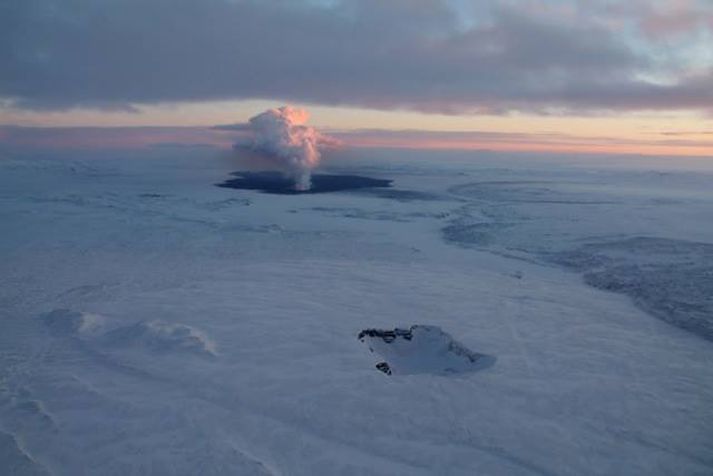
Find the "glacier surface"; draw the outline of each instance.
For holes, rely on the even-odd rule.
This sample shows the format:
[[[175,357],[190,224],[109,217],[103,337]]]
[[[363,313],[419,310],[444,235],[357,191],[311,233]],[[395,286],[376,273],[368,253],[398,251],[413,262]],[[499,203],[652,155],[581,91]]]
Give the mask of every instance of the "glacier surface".
[[[343,151],[325,161],[324,174],[368,177],[392,187],[284,195],[218,187],[240,169],[209,149],[163,148],[147,152],[5,153],[0,160],[0,474],[86,474],[372,474],[603,475],[711,474],[713,470],[713,343],[711,337],[713,282],[713,167],[710,160],[523,156],[502,154],[376,150]],[[362,329],[407,328],[418,322],[436,336],[399,349],[379,346],[383,360],[397,359],[392,376],[373,368],[377,357],[356,337]],[[459,349],[493,358],[477,371],[441,372],[454,365],[447,346],[457,341]]]

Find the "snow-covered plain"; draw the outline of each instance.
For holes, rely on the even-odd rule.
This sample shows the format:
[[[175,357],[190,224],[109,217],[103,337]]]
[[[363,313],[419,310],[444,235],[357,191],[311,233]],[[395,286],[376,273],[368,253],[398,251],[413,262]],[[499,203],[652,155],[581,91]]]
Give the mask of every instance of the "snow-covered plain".
[[[147,152],[7,153],[0,160],[0,464],[1,474],[266,474],[701,475],[713,473],[713,161],[692,159],[524,157],[499,154],[361,150],[343,151],[326,160],[324,171],[394,180],[392,188],[303,195],[278,195],[216,187],[241,166],[211,150],[165,147]],[[384,374],[374,367],[380,359],[356,338],[362,329],[408,328],[415,324],[439,327],[472,352],[493,357],[492,365],[470,372]]]

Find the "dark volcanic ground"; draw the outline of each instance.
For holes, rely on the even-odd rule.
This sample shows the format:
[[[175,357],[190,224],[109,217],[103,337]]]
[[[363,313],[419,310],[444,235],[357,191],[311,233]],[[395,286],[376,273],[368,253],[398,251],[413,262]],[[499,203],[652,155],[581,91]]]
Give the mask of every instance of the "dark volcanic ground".
[[[390,188],[393,181],[385,179],[379,179],[361,176],[349,175],[312,174],[312,187],[308,190],[302,191],[294,189],[294,181],[277,172],[244,172],[240,171],[230,174],[236,177],[216,185],[220,187],[249,190],[256,190],[264,193],[294,195],[299,194],[312,194],[373,188]]]

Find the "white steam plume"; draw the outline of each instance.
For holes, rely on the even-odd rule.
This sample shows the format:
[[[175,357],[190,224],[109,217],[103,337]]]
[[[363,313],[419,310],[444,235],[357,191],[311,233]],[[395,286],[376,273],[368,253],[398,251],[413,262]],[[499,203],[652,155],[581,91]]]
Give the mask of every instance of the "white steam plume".
[[[247,145],[254,151],[265,156],[282,169],[284,173],[294,180],[296,190],[302,191],[309,190],[311,186],[311,171],[320,163],[320,147],[327,145],[334,145],[336,141],[319,133],[315,128],[305,125],[310,115],[306,110],[285,106],[274,109],[270,109],[251,118],[247,126],[248,131],[251,132],[251,144],[238,143],[235,147],[243,147]]]

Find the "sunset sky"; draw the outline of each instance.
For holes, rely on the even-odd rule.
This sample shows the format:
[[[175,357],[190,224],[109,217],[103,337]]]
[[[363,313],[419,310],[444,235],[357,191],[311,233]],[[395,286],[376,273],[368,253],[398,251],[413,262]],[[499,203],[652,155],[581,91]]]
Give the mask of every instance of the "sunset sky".
[[[574,2],[551,0],[496,1],[490,2],[448,0],[347,1],[139,0],[10,0],[0,4],[0,143],[13,144],[110,145],[170,142],[229,144],[230,135],[211,126],[241,123],[262,110],[288,103],[311,111],[311,124],[334,133],[348,145],[367,146],[713,156],[713,0],[647,0]],[[31,130],[19,126],[43,126]]]

